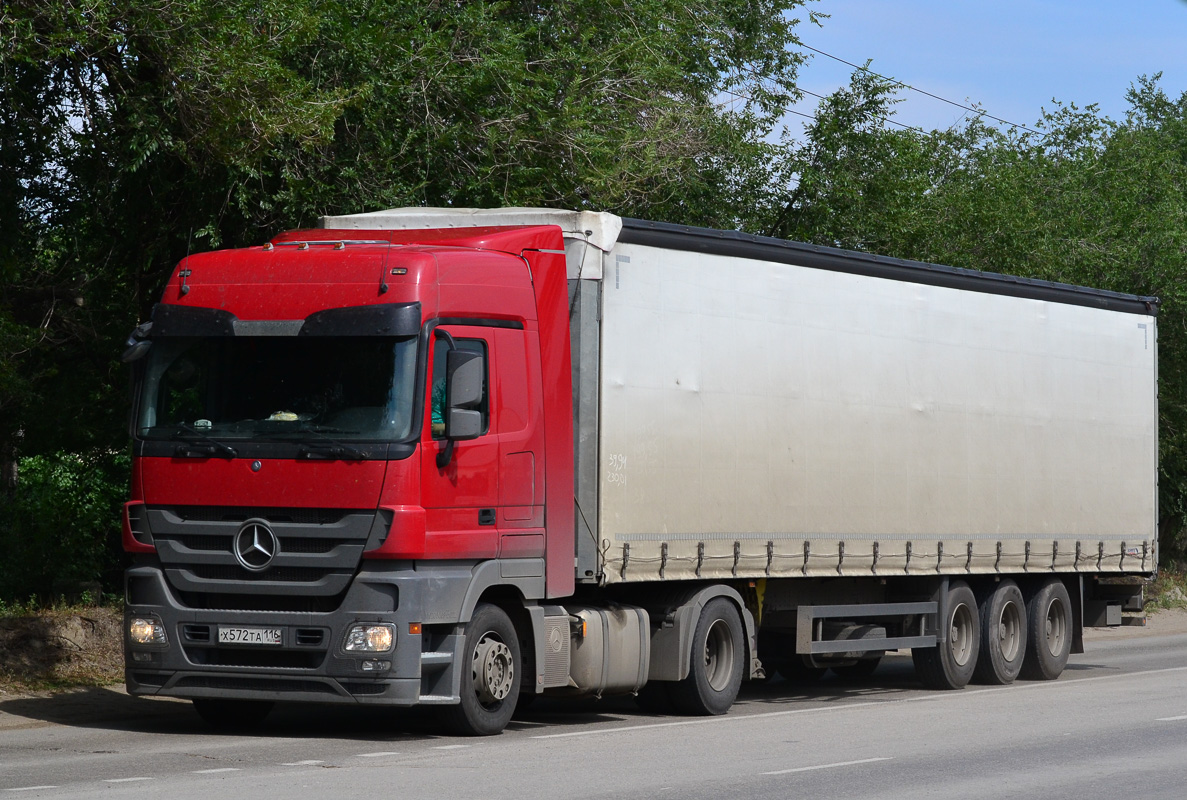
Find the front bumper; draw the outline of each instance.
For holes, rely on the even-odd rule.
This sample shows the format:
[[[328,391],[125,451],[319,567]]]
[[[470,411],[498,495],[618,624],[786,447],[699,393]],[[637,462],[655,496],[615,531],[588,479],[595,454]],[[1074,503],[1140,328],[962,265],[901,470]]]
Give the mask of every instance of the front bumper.
[[[456,654],[461,638],[456,626],[438,624],[425,633],[410,633],[410,624],[423,622],[421,608],[429,574],[417,572],[413,564],[392,562],[369,567],[356,576],[336,609],[324,611],[245,610],[229,608],[195,608],[185,605],[171,589],[159,564],[141,564],[128,569],[124,627],[126,684],[129,694],[191,698],[214,697],[258,700],[408,706],[425,703],[457,703]],[[394,649],[387,653],[356,653],[344,651],[346,630],[357,623],[386,623],[396,627]],[[280,629],[280,645],[219,644],[219,627]],[[134,645],[127,636],[128,623],[133,617],[159,620],[169,637],[166,645]],[[366,661],[390,663],[386,670],[363,669]]]

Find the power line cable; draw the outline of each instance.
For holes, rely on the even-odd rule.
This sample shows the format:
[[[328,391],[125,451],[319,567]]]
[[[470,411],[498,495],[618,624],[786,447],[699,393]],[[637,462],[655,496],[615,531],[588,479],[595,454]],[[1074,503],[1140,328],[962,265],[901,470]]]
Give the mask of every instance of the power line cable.
[[[857,69],[865,71],[887,82],[897,85],[962,109],[1007,125],[1040,135],[1047,135],[1037,130],[993,115],[983,110],[959,103],[875,72],[864,66],[858,65],[836,56],[800,42],[801,47]]]
[[[922,128],[901,123],[887,116],[877,116],[877,118],[885,122],[913,131],[926,135],[926,132]],[[818,94],[809,90],[797,87],[800,92],[822,100],[828,100],[826,96]]]

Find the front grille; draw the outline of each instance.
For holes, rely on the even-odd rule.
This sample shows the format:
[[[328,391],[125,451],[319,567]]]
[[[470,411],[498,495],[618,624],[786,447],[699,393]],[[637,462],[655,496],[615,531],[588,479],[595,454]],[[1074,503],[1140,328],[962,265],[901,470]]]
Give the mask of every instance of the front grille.
[[[321,665],[325,658],[325,651],[303,651],[266,649],[190,647],[184,647],[186,655],[192,663],[198,665],[232,667],[260,667],[286,669],[315,669]]]
[[[157,540],[174,542],[184,549],[196,552],[219,552],[232,553],[234,534],[218,534],[216,535],[184,535],[172,536],[166,535],[158,536]],[[309,537],[279,536],[280,551],[284,553],[326,554],[342,543],[342,540],[324,537]]]
[[[169,509],[174,515],[187,522],[236,522],[241,523],[252,518],[261,518],[273,523],[284,523],[306,525],[334,525],[353,512],[345,509],[307,508],[268,508],[205,506],[176,506]]]
[[[357,571],[377,514],[373,511],[353,511],[330,508],[274,508],[199,506],[164,507],[147,506],[144,513],[172,594],[191,609],[218,609],[297,611],[329,611],[335,609]],[[263,519],[276,537],[276,554],[267,568],[255,572],[240,565],[235,550],[235,540],[245,521]]]
[[[334,611],[340,606],[344,595],[322,596],[303,594],[244,594],[216,592],[177,592],[176,597],[180,604],[190,609],[201,610],[234,611],[259,611],[305,613],[326,613]]]
[[[186,568],[186,571],[197,577],[205,580],[220,581],[271,582],[313,583],[322,579],[326,574],[325,570],[314,568],[282,567],[269,569],[262,572],[252,572],[238,566],[208,565],[195,565]]]
[[[185,676],[174,685],[176,689],[193,688],[248,691],[262,691],[295,693],[299,692],[335,695],[339,694],[330,684],[307,680],[286,680],[271,678],[204,676]]]

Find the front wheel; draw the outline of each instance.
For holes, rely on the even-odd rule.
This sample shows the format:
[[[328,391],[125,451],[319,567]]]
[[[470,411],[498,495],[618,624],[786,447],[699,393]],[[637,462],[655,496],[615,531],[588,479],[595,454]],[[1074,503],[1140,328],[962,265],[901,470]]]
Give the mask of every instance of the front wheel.
[[[669,690],[671,700],[678,710],[690,715],[718,715],[726,713],[735,701],[740,689],[744,664],[743,626],[736,606],[725,598],[717,597],[707,603],[703,608],[693,636],[689,675],[683,680],[671,683]]]
[[[450,726],[457,734],[473,736],[495,735],[504,730],[514,713],[522,677],[522,661],[517,633],[508,615],[499,607],[488,604],[479,604],[465,630],[464,662],[457,666],[461,669],[460,704],[442,709]]]

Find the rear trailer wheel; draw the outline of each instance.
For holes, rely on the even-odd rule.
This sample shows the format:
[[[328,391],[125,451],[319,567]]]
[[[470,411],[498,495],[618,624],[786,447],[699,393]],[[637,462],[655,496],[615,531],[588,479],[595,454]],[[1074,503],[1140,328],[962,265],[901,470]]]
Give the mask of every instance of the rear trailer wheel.
[[[1026,602],[1027,634],[1027,644],[1020,677],[1031,680],[1053,680],[1059,677],[1067,663],[1072,643],[1072,618],[1070,597],[1062,581],[1052,577]]]
[[[488,604],[479,604],[465,629],[464,660],[458,667],[462,672],[460,686],[460,704],[443,708],[444,716],[451,729],[460,735],[481,736],[499,734],[511,720],[517,702],[522,671],[522,663],[518,637],[510,618],[501,608]]]
[[[981,631],[980,650],[974,677],[978,683],[1005,685],[1013,682],[1021,671],[1027,644],[1027,618],[1026,605],[1022,594],[1015,582],[1005,578],[981,599],[979,611]]]
[[[945,690],[963,688],[971,680],[977,663],[980,646],[980,629],[977,603],[972,591],[965,582],[951,582],[947,596],[947,612],[941,623],[946,634],[946,641],[929,648],[916,648],[912,650],[913,661],[919,678],[927,688]]]
[[[690,715],[718,715],[726,713],[736,699],[740,688],[744,664],[743,627],[737,608],[727,599],[719,597],[708,602],[703,608],[692,639],[689,675],[684,680],[670,683],[669,690],[671,699],[677,710]]]
[[[218,698],[193,698],[192,702],[195,710],[206,723],[221,730],[232,731],[253,729],[261,725],[274,707],[274,703],[269,701],[247,700],[237,700]]]

